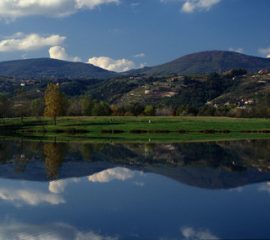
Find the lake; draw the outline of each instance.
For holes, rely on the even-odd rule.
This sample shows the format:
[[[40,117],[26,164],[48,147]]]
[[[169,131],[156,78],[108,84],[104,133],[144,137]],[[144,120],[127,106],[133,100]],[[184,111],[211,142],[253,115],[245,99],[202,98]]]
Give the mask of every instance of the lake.
[[[270,140],[253,140],[226,142],[198,143],[146,143],[116,143],[106,144],[41,142],[22,139],[7,140],[3,138],[0,142],[0,210],[1,214],[0,227],[0,239],[19,240],[89,240],[152,239],[168,240],[179,239],[263,239],[270,238],[270,229],[269,225],[270,213]]]

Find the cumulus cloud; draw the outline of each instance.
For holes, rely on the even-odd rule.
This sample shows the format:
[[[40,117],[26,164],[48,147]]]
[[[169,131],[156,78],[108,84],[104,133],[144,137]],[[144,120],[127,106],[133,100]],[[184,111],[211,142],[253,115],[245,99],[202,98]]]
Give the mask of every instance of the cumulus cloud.
[[[38,34],[34,33],[26,35],[27,34],[21,33],[16,33],[14,35],[4,39],[0,40],[0,52],[4,52],[25,51],[31,51],[40,49],[45,47],[57,45],[61,44],[66,38],[64,36],[56,35],[42,36]]]
[[[134,177],[134,172],[126,168],[117,167],[117,168],[108,169],[104,171],[97,173],[88,177],[88,180],[91,182],[105,183],[109,182],[113,180],[117,180],[124,181],[133,177]]]
[[[79,62],[82,60],[80,58],[76,56],[76,57],[71,56],[67,54],[66,49],[60,46],[54,46],[49,49],[49,54],[50,58],[62,60],[68,61]]]
[[[210,9],[215,5],[219,3],[222,0],[185,0],[185,1],[182,6],[182,11],[186,13],[192,13],[198,11],[206,11]]]
[[[17,223],[4,223],[0,224],[0,239],[5,239],[28,240],[85,240],[116,240],[119,238],[111,236],[108,236],[91,231],[84,232],[79,230],[73,226],[61,223],[54,223],[47,225],[40,225],[21,223],[15,222]]]
[[[206,240],[204,239],[211,240],[218,240],[219,238],[213,234],[208,230],[202,229],[195,229],[191,227],[185,227],[181,228],[181,233],[184,238],[184,239],[189,240]]]
[[[229,48],[229,51],[241,53],[245,52],[244,51],[244,49],[242,48]]]
[[[10,203],[14,203],[16,205],[20,205],[24,204],[34,206],[44,203],[54,205],[65,203],[64,199],[61,196],[53,194],[40,192],[39,191],[35,191],[24,189],[16,189],[0,188],[0,199],[4,201],[6,201]]]
[[[135,63],[133,61],[126,59],[120,59],[116,60],[109,57],[101,56],[103,57],[93,57],[88,60],[88,63],[102,68],[110,71],[121,72],[127,71],[136,67]]]
[[[46,16],[61,17],[65,16],[70,15],[81,9],[93,9],[101,5],[106,4],[118,4],[120,0],[11,0],[0,0],[0,19],[13,20],[19,17],[41,15]]]
[[[258,50],[259,53],[267,57],[268,58],[270,58],[270,47],[266,48],[262,48]]]

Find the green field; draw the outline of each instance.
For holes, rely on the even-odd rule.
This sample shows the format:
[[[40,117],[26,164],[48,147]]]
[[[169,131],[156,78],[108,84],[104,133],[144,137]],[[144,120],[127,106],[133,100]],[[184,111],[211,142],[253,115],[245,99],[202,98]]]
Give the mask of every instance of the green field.
[[[43,139],[48,139],[57,137],[58,140],[85,141],[178,141],[182,142],[189,141],[206,141],[229,140],[249,139],[266,138],[270,138],[270,119],[242,119],[218,117],[62,117],[57,120],[56,126],[51,119],[43,118],[26,118],[22,121],[19,119],[3,119],[0,124],[1,135],[10,136],[22,136],[30,138]]]

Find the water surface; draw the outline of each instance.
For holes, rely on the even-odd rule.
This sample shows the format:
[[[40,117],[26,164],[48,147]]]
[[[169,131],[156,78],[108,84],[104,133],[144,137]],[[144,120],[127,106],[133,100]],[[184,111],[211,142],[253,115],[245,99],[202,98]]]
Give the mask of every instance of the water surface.
[[[79,240],[90,239],[96,240],[103,239],[261,239],[270,237],[269,221],[270,217],[270,141],[252,141],[176,144],[96,144],[31,142],[20,139],[0,142],[0,210],[1,214],[0,227],[0,239],[22,240],[27,239]]]

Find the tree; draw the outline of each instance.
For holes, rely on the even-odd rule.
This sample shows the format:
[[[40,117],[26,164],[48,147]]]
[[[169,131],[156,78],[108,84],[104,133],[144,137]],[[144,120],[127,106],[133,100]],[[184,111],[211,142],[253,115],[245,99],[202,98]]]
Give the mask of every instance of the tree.
[[[81,110],[81,114],[84,116],[88,116],[91,115],[91,112],[94,104],[90,97],[84,96],[80,99]]]
[[[95,116],[107,116],[111,115],[111,110],[109,105],[105,102],[96,102],[93,107],[92,111],[92,115]]]
[[[111,109],[112,115],[115,116],[119,115],[119,108],[116,104],[112,104],[110,107]]]
[[[245,75],[246,73],[247,75],[247,70],[245,69],[238,68],[240,69],[233,69],[228,72],[227,72],[223,75],[228,78],[231,78]]]
[[[63,109],[64,99],[63,95],[60,91],[60,88],[58,84],[54,84],[50,83],[47,87],[44,98],[45,106],[44,116],[48,117],[52,117],[54,121],[55,126],[56,124],[56,120],[57,116],[61,116],[63,113]]]
[[[10,104],[8,98],[2,95],[0,95],[0,117],[3,118],[7,117],[8,111],[9,113]]]
[[[82,115],[81,105],[77,98],[73,98],[68,101],[67,114],[69,116],[78,116]]]
[[[146,105],[144,109],[144,114],[147,116],[152,116],[156,113],[155,112],[153,105]]]
[[[42,114],[44,111],[44,103],[42,99],[36,99],[32,101],[31,104],[31,112],[33,116],[37,117],[42,116]]]

